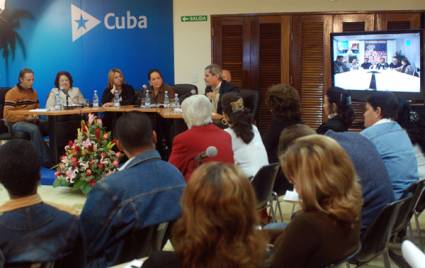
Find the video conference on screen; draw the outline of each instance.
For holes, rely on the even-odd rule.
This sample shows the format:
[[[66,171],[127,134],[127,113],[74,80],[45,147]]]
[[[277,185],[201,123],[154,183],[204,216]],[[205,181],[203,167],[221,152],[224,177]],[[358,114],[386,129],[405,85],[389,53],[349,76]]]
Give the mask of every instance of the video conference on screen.
[[[406,33],[390,34],[345,35],[334,35],[332,40],[333,44],[333,65],[334,85],[349,90],[366,90],[408,92],[416,93],[420,91],[421,54],[419,33]]]

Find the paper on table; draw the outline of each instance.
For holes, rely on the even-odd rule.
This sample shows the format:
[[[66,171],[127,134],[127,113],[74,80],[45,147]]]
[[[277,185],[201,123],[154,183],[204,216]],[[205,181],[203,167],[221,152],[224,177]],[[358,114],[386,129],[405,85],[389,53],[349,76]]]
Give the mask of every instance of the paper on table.
[[[31,109],[30,112],[46,112],[49,110],[40,108],[38,109]]]
[[[412,268],[425,268],[425,254],[419,249],[411,242],[407,240],[402,243],[402,254],[405,259]]]
[[[126,266],[124,267],[127,268],[137,268],[135,267],[139,268],[142,267],[143,263],[144,263],[144,259],[140,260],[136,260],[138,259],[132,261]]]

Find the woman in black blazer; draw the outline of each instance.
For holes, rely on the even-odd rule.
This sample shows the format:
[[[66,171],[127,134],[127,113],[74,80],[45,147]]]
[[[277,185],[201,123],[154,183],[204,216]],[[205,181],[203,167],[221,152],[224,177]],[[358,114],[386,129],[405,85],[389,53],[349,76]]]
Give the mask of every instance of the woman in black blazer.
[[[113,101],[115,96],[115,92],[118,92],[120,99],[120,105],[135,105],[135,92],[132,86],[125,83],[123,72],[119,69],[115,68],[109,71],[108,76],[108,84],[103,93],[102,102],[104,107],[109,107],[113,106]],[[108,130],[112,131],[114,127],[114,121],[119,117],[120,113],[105,113],[103,116],[103,124]]]

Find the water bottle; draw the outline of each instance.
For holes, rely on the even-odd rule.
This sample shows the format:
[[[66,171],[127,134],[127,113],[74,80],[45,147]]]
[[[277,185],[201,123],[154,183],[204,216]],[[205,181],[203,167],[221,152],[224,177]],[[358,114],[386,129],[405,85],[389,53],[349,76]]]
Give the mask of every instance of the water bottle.
[[[149,90],[146,90],[145,97],[145,104],[146,108],[149,108],[151,104],[151,102]]]
[[[178,108],[176,109],[180,108],[180,104],[178,95],[179,94],[175,93],[174,98],[174,108]]]
[[[97,92],[97,90],[94,90],[93,99],[93,106],[94,108],[98,108],[99,106],[99,98]]]
[[[58,111],[61,110],[61,101],[59,93],[59,91],[55,93],[55,101],[54,110]]]
[[[120,96],[118,91],[116,89],[115,91],[113,101],[113,103],[114,107],[119,108],[120,106]]]
[[[165,108],[169,107],[170,102],[169,99],[168,91],[165,91],[164,98],[164,106]]]

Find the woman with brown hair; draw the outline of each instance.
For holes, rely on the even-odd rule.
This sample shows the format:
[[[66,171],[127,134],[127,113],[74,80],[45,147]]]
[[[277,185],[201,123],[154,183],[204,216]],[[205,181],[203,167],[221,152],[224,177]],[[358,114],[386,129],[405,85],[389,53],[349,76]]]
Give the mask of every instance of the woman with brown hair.
[[[333,263],[352,253],[357,248],[360,238],[359,225],[362,202],[361,192],[353,164],[344,149],[333,139],[320,135],[310,135],[297,139],[280,158],[281,166],[288,180],[292,182],[300,197],[302,210],[296,215],[276,240],[272,267],[289,267],[293,268],[300,267],[324,267]]]
[[[264,138],[264,144],[268,155],[268,159],[270,163],[278,162],[277,149],[280,135],[283,130],[287,127],[301,122],[300,102],[300,98],[297,90],[289,85],[280,84],[270,87],[267,91],[265,101],[271,112],[272,116],[272,120],[271,125]]]
[[[266,240],[256,228],[258,221],[256,209],[256,198],[249,181],[238,168],[232,165],[216,163],[203,164],[192,175],[183,194],[182,201],[182,216],[176,223],[173,230],[172,241],[176,252],[161,252],[155,253],[144,263],[143,268],[157,267],[212,268],[252,268],[261,267],[265,259]]]

